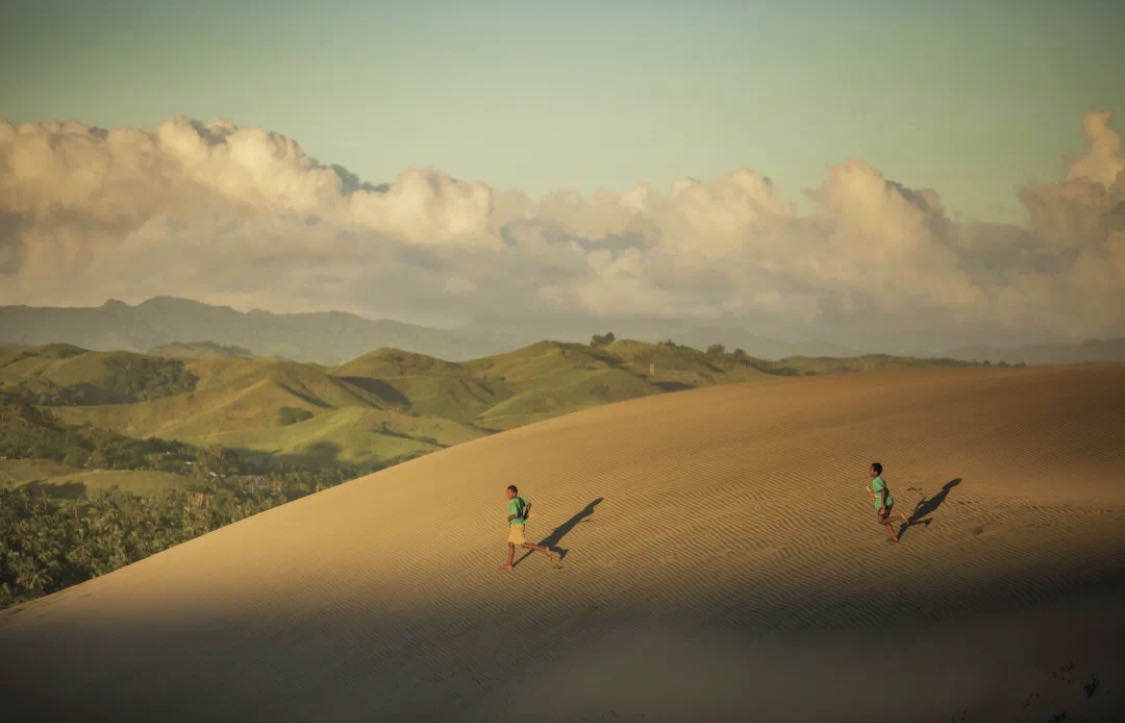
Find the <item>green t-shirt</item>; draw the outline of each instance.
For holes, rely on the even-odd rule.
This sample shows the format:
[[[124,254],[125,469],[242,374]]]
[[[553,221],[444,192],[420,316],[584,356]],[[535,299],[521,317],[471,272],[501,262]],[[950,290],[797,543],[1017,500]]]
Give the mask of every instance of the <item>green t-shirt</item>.
[[[522,498],[517,496],[508,501],[507,512],[508,516],[515,515],[510,521],[510,525],[525,525],[525,519],[524,514],[526,507],[526,503]]]
[[[872,491],[875,493],[874,505],[875,509],[892,506],[894,502],[893,496],[887,488],[886,484],[881,475],[872,479],[871,484]]]

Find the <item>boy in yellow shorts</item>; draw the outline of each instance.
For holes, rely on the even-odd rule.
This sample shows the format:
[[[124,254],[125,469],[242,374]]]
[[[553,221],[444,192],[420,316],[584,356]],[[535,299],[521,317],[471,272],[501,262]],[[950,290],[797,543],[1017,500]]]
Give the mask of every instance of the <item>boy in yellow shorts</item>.
[[[518,488],[514,485],[509,485],[506,492],[508,500],[507,506],[509,527],[508,542],[508,554],[507,563],[501,567],[505,570],[511,570],[514,566],[514,557],[516,546],[544,553],[553,558],[551,551],[546,547],[527,542],[524,535],[525,524],[531,505],[518,496]]]
[[[880,462],[872,462],[869,468],[870,490],[877,515],[877,522],[885,528],[888,542],[898,543],[901,530],[897,534],[891,526],[896,522],[905,524],[908,520],[903,514],[892,514],[894,499],[886,482],[882,477],[883,467]]]

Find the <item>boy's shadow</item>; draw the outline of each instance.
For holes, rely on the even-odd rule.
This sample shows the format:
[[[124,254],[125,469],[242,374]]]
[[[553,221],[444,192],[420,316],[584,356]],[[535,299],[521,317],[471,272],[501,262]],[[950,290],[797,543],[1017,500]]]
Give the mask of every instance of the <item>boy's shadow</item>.
[[[953,487],[961,483],[962,478],[954,478],[945,484],[939,492],[930,498],[924,498],[918,502],[912,514],[900,528],[897,539],[901,539],[909,528],[915,525],[923,525],[927,526],[932,522],[932,518],[926,517],[932,513],[943,503]]]
[[[541,540],[538,544],[559,553],[559,561],[565,558],[570,550],[558,547],[558,544],[566,534],[578,524],[586,520],[586,518],[593,514],[595,507],[603,501],[603,496],[591,501],[581,510],[557,527],[547,536]],[[532,551],[528,550],[514,563],[513,567],[531,555]]]

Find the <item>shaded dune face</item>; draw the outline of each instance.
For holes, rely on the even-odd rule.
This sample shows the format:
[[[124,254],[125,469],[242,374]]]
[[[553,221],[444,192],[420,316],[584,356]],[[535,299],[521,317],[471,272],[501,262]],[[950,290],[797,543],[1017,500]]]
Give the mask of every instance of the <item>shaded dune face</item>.
[[[1125,365],[936,370],[757,381],[646,398],[600,407],[462,444],[276,508],[68,590],[0,613],[0,686],[4,707],[26,718],[70,717],[183,720],[366,720],[389,716],[500,720],[532,715],[549,718],[936,720],[1042,718],[1061,712],[1108,720],[1122,704],[1125,638]],[[527,536],[566,550],[560,565],[534,554],[501,573],[506,533],[504,487],[513,482],[534,505]],[[868,463],[881,460],[899,511],[912,518],[897,547],[885,542],[866,489]]]

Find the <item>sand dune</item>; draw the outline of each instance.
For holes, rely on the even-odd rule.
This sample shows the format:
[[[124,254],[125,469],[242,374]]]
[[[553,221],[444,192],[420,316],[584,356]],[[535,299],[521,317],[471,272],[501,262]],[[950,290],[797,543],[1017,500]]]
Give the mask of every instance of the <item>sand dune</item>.
[[[372,720],[389,716],[497,720],[535,716],[549,719],[980,720],[1115,719],[1125,698],[1125,364],[1076,367],[933,370],[758,381],[633,400],[542,422],[444,450],[269,511],[74,588],[0,613],[0,708],[23,719],[270,720]],[[528,532],[568,550],[560,566],[533,555],[509,573],[499,571],[505,536],[503,486],[515,481],[537,510]],[[867,462],[882,459],[901,511],[920,513],[897,547],[883,541],[864,488]]]

